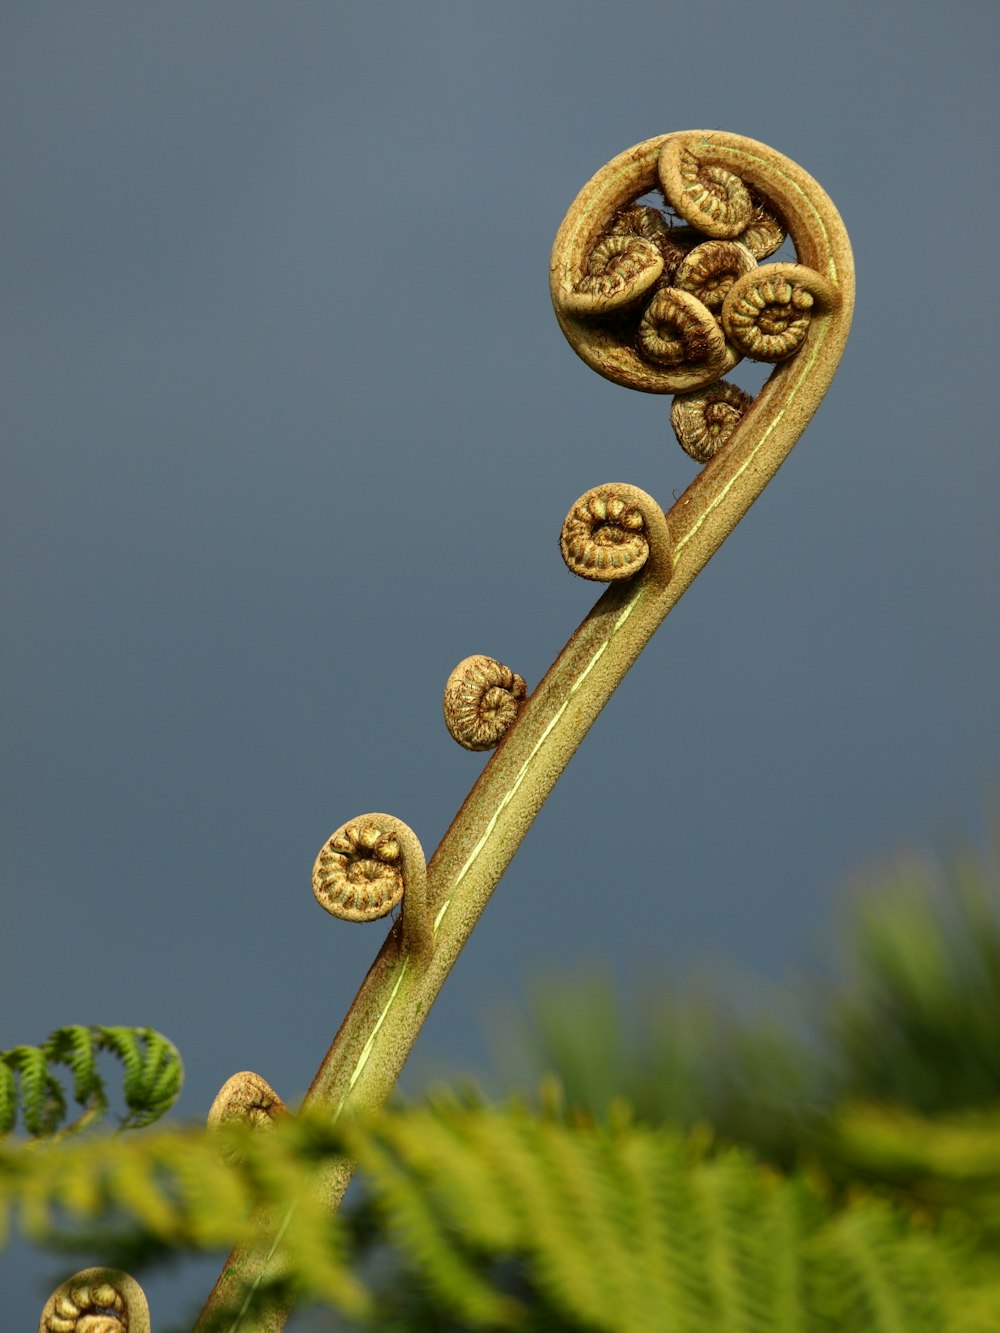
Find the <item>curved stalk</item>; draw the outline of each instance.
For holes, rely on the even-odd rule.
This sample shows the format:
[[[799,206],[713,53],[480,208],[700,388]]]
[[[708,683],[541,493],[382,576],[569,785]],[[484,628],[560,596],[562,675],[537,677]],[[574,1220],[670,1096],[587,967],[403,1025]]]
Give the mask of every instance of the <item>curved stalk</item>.
[[[696,172],[703,164],[737,175],[781,216],[795,243],[799,263],[817,272],[823,294],[802,345],[793,357],[778,366],[729,439],[664,517],[649,497],[622,486],[641,498],[652,550],[640,574],[610,586],[568,641],[487,764],[427,866],[427,898],[433,921],[433,947],[413,953],[405,945],[407,905],[389,934],[315,1076],[304,1104],[327,1108],[332,1117],[376,1109],[387,1100],[432,1003],[530,825],[590,726],[662,621],[777,471],[826,393],[846,341],[853,305],[853,264],[847,234],[833,204],[815,181],[790,160],[754,140],[728,134],[699,131],[650,139],[616,158],[581,192],[556,240],[552,272],[553,296],[560,322],[580,355],[604,375],[635,374],[635,350],[609,351],[608,335],[579,334],[580,319],[560,308],[560,292],[572,287],[574,267],[607,227],[606,218],[651,190],[660,157],[682,155],[682,190],[698,192]],[[256,1247],[234,1250],[195,1328],[207,1330],[219,1309],[237,1307],[239,1313],[221,1326],[231,1333],[274,1333],[284,1325],[286,1311],[265,1302],[257,1289],[263,1277],[280,1271],[281,1226]],[[318,1184],[336,1208],[350,1179],[352,1164],[344,1160]],[[652,371],[635,387],[667,392]]]

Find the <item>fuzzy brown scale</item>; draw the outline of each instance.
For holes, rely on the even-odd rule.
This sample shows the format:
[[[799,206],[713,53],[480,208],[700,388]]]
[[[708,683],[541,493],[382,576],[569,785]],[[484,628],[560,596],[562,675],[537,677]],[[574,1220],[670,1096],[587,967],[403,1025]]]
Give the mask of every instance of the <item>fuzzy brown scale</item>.
[[[668,228],[668,244],[683,256],[698,245],[703,243],[706,237],[694,227],[685,224],[681,225],[675,224]]]
[[[776,215],[764,201],[751,191],[751,196],[754,206],[754,216],[750,226],[735,239],[746,247],[758,262],[768,257],[780,248],[786,238],[786,229]]]
[[[662,213],[650,206],[636,204],[620,211],[615,215],[610,228],[610,235],[630,235],[645,238],[660,248],[669,243],[671,229]]]

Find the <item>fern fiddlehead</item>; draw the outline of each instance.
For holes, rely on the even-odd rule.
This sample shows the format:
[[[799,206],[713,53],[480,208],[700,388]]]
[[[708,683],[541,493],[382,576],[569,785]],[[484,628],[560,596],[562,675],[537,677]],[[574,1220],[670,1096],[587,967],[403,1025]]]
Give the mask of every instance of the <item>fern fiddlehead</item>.
[[[174,1105],[183,1084],[183,1064],[174,1044],[152,1028],[71,1025],[54,1030],[40,1047],[21,1045],[0,1052],[0,1135],[10,1132],[16,1124],[19,1101],[25,1130],[34,1137],[54,1135],[68,1112],[65,1094],[52,1066],[65,1065],[72,1073],[74,1100],[82,1111],[76,1120],[62,1127],[61,1133],[75,1132],[99,1120],[107,1112],[108,1096],[97,1065],[98,1052],[113,1052],[124,1065],[123,1094],[128,1113],[122,1120],[121,1128],[137,1128],[152,1123]]]
[[[451,736],[464,748],[475,751],[494,749],[514,722],[527,691],[525,679],[492,657],[473,655],[460,661],[450,674],[445,686],[443,700],[444,720]]]
[[[403,951],[407,959],[425,957],[432,945],[432,931],[428,908],[426,864],[421,844],[412,830],[400,820],[385,814],[367,814],[336,829],[321,849],[315,861],[312,878],[314,896],[327,913],[353,922],[379,919],[403,903],[402,928]]]
[[[845,343],[853,310],[853,262],[847,234],[832,202],[811,176],[778,152],[746,137],[714,131],[693,131],[650,138],[621,154],[595,175],[571,206],[553,244],[549,283],[555,312],[568,341],[587,364],[614,382],[651,393],[692,394],[711,387],[746,355],[777,366],[752,406],[720,396],[706,412],[705,467],[665,515],[646,493],[616,483],[588,494],[571,512],[561,545],[571,568],[587,577],[616,576],[532,694],[518,703],[515,717],[428,865],[414,903],[409,896],[307,1092],[306,1104],[326,1108],[331,1116],[379,1107],[390,1093],[428,1009],[536,814],[594,720],[655,630],[780,467],[829,388]],[[274,1238],[234,1252],[203,1313],[204,1325],[221,1303],[232,1308],[234,1291],[245,1293],[229,1332],[282,1328],[283,1310],[260,1306],[254,1295],[278,1249]],[[346,1162],[326,1174],[321,1186],[335,1207],[351,1174]],[[786,232],[796,249],[796,264],[759,264],[780,246]],[[330,854],[351,857],[361,845],[345,851],[328,843]],[[641,202],[658,189],[663,209]],[[331,897],[346,896],[339,880]]]
[[[230,1077],[217,1094],[207,1115],[207,1124],[210,1129],[216,1129],[233,1122],[241,1122],[255,1127],[267,1129],[288,1112],[288,1108],[267,1081],[261,1076],[251,1071],[243,1071]]]
[[[88,1268],[78,1272],[57,1287],[42,1310],[37,1333],[150,1333],[150,1321],[147,1301],[141,1287],[128,1275],[117,1270],[105,1268]]]

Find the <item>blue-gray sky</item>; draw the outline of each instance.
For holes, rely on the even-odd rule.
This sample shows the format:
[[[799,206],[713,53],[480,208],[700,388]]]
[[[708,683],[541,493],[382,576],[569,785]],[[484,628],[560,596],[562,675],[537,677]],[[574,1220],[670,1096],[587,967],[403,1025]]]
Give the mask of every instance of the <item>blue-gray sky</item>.
[[[485,1067],[488,1014],[516,1001],[545,969],[603,960],[620,980],[741,969],[780,979],[820,957],[852,874],[893,847],[958,828],[974,833],[998,762],[998,443],[994,416],[997,6],[987,3],[593,3],[213,3],[44,5],[8,0],[0,11],[3,497],[4,907],[0,1047],[38,1040],[66,1021],[152,1023],[179,1043],[189,1076],[177,1113],[197,1118],[230,1072],[254,1067],[291,1100],[303,1092],[385,932],[329,920],[313,902],[308,874],[319,844],[342,821],[372,808],[398,814],[432,852],[484,761],[455,747],[439,717],[442,682],[461,656],[486,651],[536,682],[596,595],[564,570],[555,542],[565,510],[592,484],[628,480],[669,503],[695,473],[669,433],[666,399],[623,391],[590,372],[565,343],[550,310],[546,266],[554,233],[573,195],[599,166],[632,143],[666,131],[714,126],[765,140],[816,175],[842,211],[855,247],[859,297],[852,339],[831,393],[786,466],[654,639],[570,766],[503,881],[419,1039],[408,1087],[427,1069]],[[1,1259],[10,1327],[29,1327],[42,1298],[11,1254]],[[182,1307],[182,1287],[153,1286],[161,1328]],[[652,829],[663,843],[660,863],[639,861]]]

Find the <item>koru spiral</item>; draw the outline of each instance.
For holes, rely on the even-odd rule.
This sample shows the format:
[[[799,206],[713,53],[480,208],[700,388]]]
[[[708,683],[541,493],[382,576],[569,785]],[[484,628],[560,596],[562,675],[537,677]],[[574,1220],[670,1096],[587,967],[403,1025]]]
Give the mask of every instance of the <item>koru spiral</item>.
[[[150,1333],[150,1321],[147,1301],[140,1285],[126,1273],[111,1268],[94,1267],[81,1270],[59,1285],[46,1302],[39,1320],[39,1333]]]
[[[678,394],[671,420],[683,449],[698,462],[708,463],[728,439],[753,400],[722,377],[744,358],[778,364],[798,354],[808,341],[813,316],[834,311],[843,293],[818,266],[824,243],[810,232],[815,220],[804,207],[797,216],[793,187],[812,180],[789,160],[748,138],[715,131],[692,131],[656,137],[625,151],[599,171],[577,196],[559,230],[551,255],[550,286],[555,313],[569,342],[584,361],[613,382],[645,392]],[[797,263],[763,263],[788,237],[794,242]],[[786,178],[776,190],[772,168],[779,162]],[[651,194],[659,194],[662,206],[648,203]]]

